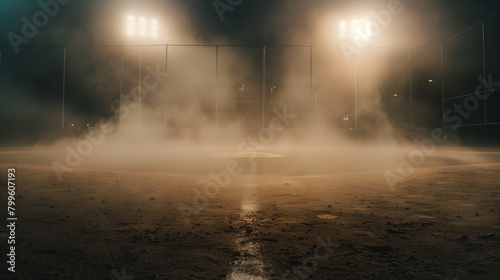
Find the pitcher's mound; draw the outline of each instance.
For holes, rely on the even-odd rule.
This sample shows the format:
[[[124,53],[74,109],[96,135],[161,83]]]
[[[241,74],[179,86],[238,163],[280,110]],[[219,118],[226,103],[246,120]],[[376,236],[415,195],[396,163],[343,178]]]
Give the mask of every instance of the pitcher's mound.
[[[237,152],[234,152],[230,153],[221,153],[208,155],[208,157],[217,158],[279,158],[284,156],[282,155],[268,153],[256,152],[257,153],[247,152],[241,152],[243,153]]]

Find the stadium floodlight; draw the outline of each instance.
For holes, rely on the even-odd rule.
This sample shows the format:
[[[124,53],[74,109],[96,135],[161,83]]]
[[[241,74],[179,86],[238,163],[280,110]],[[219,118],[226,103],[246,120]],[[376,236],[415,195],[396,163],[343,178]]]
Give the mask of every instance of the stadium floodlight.
[[[158,20],[156,19],[152,19],[151,22],[151,27],[150,36],[153,38],[157,38],[158,36]]]
[[[370,21],[367,19],[360,19],[358,20],[353,20],[351,23],[351,32],[354,39],[354,40],[359,41],[368,41],[372,34]]]
[[[134,42],[146,45],[150,44],[156,40],[160,37],[159,23],[158,19],[154,18],[148,18],[142,15],[128,14],[130,15],[125,16],[125,32],[126,36],[130,42]],[[143,48],[139,47],[138,51],[139,55],[139,79],[138,83],[140,88],[142,88],[142,74],[143,70],[142,63],[142,56]],[[138,100],[139,106],[139,113],[141,112],[142,102],[142,91],[139,91],[139,96]],[[122,102],[122,96],[120,92],[120,105]],[[120,79],[120,85],[122,82],[121,77]],[[123,54],[121,59],[123,60]]]
[[[131,15],[127,17],[127,27],[126,34],[129,36],[134,36],[135,34],[135,17]]]
[[[339,30],[340,38],[345,39],[349,37],[357,42],[367,42],[370,38],[374,36],[372,28],[373,28],[371,21],[367,18],[363,18],[361,19],[357,19],[351,20],[350,25],[344,20],[340,21]]]
[[[150,38],[154,39],[159,37],[159,21],[155,18],[149,19],[145,17],[141,16],[142,17],[137,17],[133,15],[128,15],[126,18],[126,27],[125,32],[128,37],[133,37]]]

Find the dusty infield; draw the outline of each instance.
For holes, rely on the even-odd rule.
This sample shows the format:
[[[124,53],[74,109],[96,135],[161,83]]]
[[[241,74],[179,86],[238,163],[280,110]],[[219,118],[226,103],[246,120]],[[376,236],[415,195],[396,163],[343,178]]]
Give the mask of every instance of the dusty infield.
[[[189,215],[189,223],[179,209],[179,205],[192,205],[198,188],[203,193],[203,187],[210,179],[208,175],[179,174],[93,169],[76,169],[66,175],[64,183],[56,181],[51,167],[25,164],[0,165],[3,170],[14,167],[17,171],[17,205],[18,211],[16,279],[114,279],[134,276],[139,279],[497,279],[500,274],[500,196],[500,163],[421,168],[391,192],[381,171],[343,172],[326,175],[287,176],[283,175],[244,175],[232,177],[228,185],[206,201],[199,200],[199,212]],[[6,270],[1,270],[2,280],[9,276]],[[7,205],[2,194],[2,210]],[[5,171],[0,178],[6,182]]]

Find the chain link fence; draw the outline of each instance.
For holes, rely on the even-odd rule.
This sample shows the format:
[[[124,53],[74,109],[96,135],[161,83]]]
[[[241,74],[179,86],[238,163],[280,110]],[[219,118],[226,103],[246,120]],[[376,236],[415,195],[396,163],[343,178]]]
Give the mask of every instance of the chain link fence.
[[[221,131],[230,129],[255,130],[268,126],[274,109],[286,107],[289,113],[297,115],[296,120],[286,128],[299,130],[312,128],[353,131],[426,129],[455,126],[456,103],[472,109],[459,125],[483,125],[500,123],[500,115],[496,109],[500,103],[498,91],[483,87],[479,93],[491,95],[477,104],[470,100],[470,96],[476,96],[481,77],[500,82],[500,45],[495,36],[500,26],[500,16],[495,16],[473,26],[438,45],[418,48],[366,48],[357,53],[354,60],[348,61],[341,46],[320,46],[176,45],[24,47],[16,54],[12,49],[0,48],[1,128],[12,135],[55,136],[62,130],[80,130],[93,125],[103,119],[115,116],[117,111],[135,101],[139,104],[134,107],[150,120],[159,123],[167,130],[192,129],[196,130]],[[11,137],[3,134],[2,142]]]

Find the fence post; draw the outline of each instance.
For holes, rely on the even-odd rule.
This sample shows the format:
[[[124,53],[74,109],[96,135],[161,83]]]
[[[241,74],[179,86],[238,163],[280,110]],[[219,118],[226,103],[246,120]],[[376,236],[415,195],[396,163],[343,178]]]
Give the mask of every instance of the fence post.
[[[412,128],[412,104],[412,61],[411,56],[412,54],[411,49],[411,45],[408,49],[408,59],[409,67],[408,65],[409,83],[409,125],[410,131]]]
[[[123,77],[123,72],[122,74],[123,68],[123,45],[121,45],[120,50],[120,83],[119,102],[119,115],[118,119],[119,121],[119,125],[121,125],[121,116],[122,110],[121,112],[122,106],[122,99],[123,83],[122,85]]]
[[[444,70],[444,44],[442,40],[441,45],[441,73],[442,91],[442,115],[441,113],[442,121],[442,127],[444,130],[445,126],[444,116],[445,108],[445,89]]]
[[[168,77],[165,81],[165,85],[164,110],[164,126],[166,130],[168,128],[167,117],[167,113],[168,95]],[[167,73],[168,75],[168,44],[166,44],[165,47],[165,70]]]
[[[356,131],[358,128],[358,104],[359,78],[359,53],[357,53],[356,56],[356,63],[355,70],[356,74],[355,85],[355,113],[354,111],[355,118],[354,123],[355,121],[354,127]]]
[[[219,115],[218,110],[218,67],[219,69],[218,63],[219,51],[219,47],[217,44],[216,49],[216,64],[215,86],[215,118],[216,116],[215,123],[215,127],[217,130],[218,126],[218,119]]]
[[[317,96],[314,95],[313,84],[313,48],[314,47],[310,46],[310,96],[311,100],[310,105],[310,128],[313,128],[314,120],[316,113],[315,107],[317,103]]]
[[[62,90],[62,129],[66,128],[65,127],[65,89],[66,71],[66,56],[67,50],[66,45],[63,50],[63,71]]]
[[[486,22],[482,21],[482,39],[483,63],[483,76],[485,80],[486,78],[486,56],[485,37],[485,23]],[[488,98],[484,98],[483,103],[484,101],[484,124],[486,124],[488,123],[487,118],[487,104],[486,99]],[[486,97],[487,86],[484,86],[484,92],[483,90],[484,97]]]
[[[265,110],[266,86],[266,47],[264,44],[263,48],[262,57],[262,98],[262,128],[266,127],[265,126]]]

